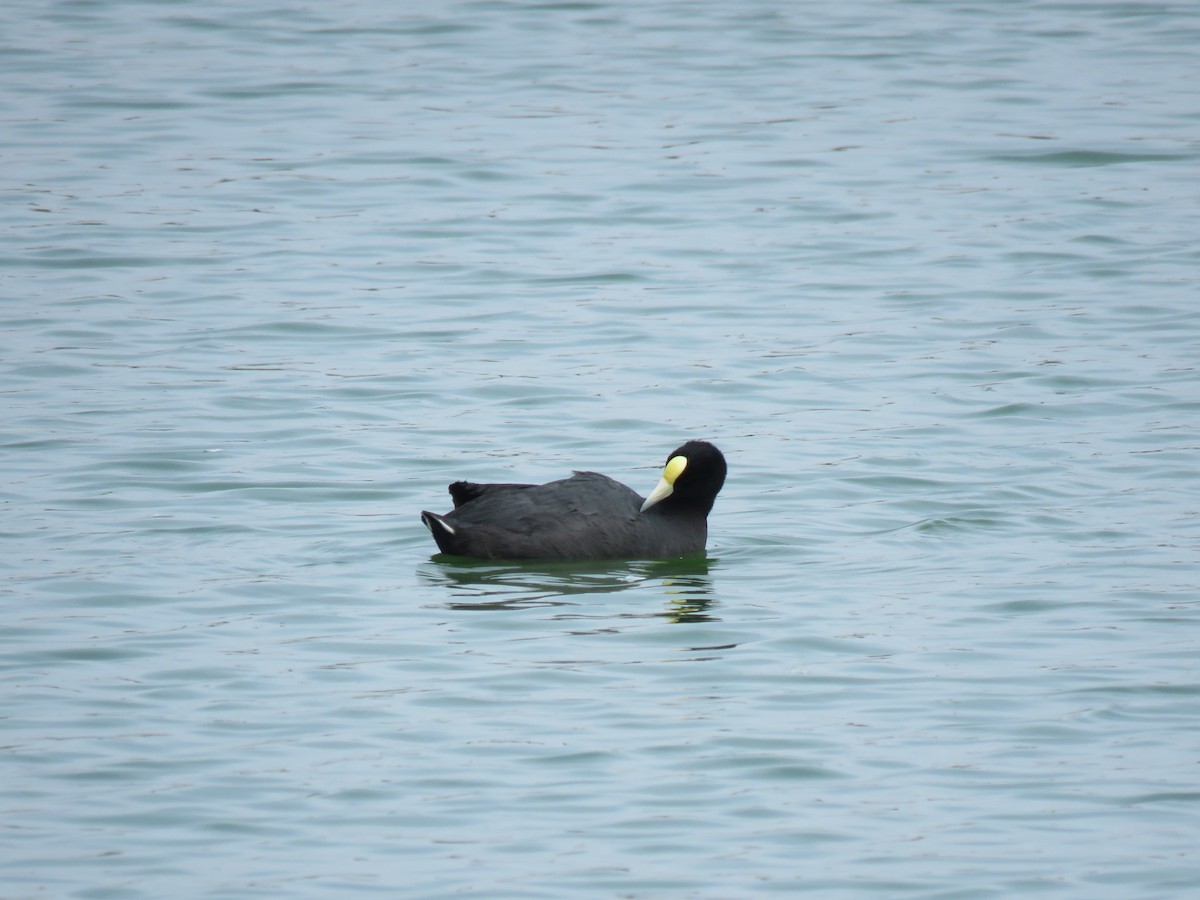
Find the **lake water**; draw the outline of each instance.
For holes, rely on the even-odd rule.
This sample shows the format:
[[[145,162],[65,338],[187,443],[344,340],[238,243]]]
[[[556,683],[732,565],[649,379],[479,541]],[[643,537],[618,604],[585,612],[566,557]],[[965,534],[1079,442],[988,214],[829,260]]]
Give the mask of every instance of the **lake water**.
[[[5,898],[506,897],[1160,898],[1193,896],[1200,876],[1200,117],[1195,86],[1200,22],[1191,3],[761,2],[152,3],[18,0],[8,5],[0,46],[3,515],[0,892]],[[691,436],[714,440],[731,463],[704,560],[563,565],[474,564],[440,558],[417,513],[448,510],[451,479],[550,481],[578,468],[606,472],[647,493],[668,451]]]

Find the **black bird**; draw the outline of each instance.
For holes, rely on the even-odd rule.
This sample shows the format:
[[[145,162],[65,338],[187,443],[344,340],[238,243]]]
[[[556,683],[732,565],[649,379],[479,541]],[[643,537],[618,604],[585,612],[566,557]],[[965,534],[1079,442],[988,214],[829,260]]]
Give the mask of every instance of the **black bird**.
[[[572,477],[539,485],[454,483],[448,486],[455,508],[445,516],[423,511],[421,517],[443,553],[487,559],[548,559],[567,560],[667,558],[705,549],[708,514],[725,480],[727,468],[724,457],[714,445],[701,441],[688,441],[669,455],[658,485],[645,499],[620,482],[593,472],[575,472]]]

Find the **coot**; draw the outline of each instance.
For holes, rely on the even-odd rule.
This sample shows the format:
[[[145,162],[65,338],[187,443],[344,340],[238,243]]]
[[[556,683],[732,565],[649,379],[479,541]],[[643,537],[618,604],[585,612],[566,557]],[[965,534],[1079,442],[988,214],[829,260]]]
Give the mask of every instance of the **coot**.
[[[572,477],[539,485],[454,483],[448,486],[455,508],[444,516],[422,511],[421,517],[443,553],[486,559],[551,559],[566,560],[667,558],[705,549],[708,514],[725,480],[727,468],[724,457],[714,445],[701,441],[688,441],[669,455],[658,485],[645,499],[620,482],[594,472],[575,472]]]

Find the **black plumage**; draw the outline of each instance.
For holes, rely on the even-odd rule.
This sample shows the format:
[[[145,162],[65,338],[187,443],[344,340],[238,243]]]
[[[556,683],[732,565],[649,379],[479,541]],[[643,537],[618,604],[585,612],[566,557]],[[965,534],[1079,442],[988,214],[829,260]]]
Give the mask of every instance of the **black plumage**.
[[[707,516],[726,477],[726,462],[718,449],[705,441],[689,441],[670,454],[657,488],[646,499],[616,480],[594,472],[577,472],[568,478],[539,485],[517,484],[482,484],[460,481],[448,486],[455,508],[443,516],[424,511],[421,517],[443,553],[487,559],[648,559],[673,557],[705,549],[707,534]]]

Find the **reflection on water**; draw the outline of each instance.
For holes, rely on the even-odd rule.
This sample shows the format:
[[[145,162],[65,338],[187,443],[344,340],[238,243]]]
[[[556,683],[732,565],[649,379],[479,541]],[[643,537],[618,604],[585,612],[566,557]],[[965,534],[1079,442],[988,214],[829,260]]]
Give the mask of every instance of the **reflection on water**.
[[[711,559],[705,557],[703,570],[687,571],[679,570],[662,576],[662,588],[668,596],[667,610],[663,615],[671,621],[677,623],[691,623],[719,621],[719,617],[708,614],[708,610],[716,601],[712,584],[708,576]]]
[[[663,610],[644,614],[660,616],[677,623],[717,621],[708,611],[716,601],[709,573],[717,561],[700,553],[669,560],[635,561],[550,561],[510,562],[473,559],[438,553],[416,571],[422,583],[446,589],[452,598],[445,605],[454,610],[486,610],[521,609],[542,606],[578,606],[590,595],[614,593],[632,588],[660,589],[666,598]]]

